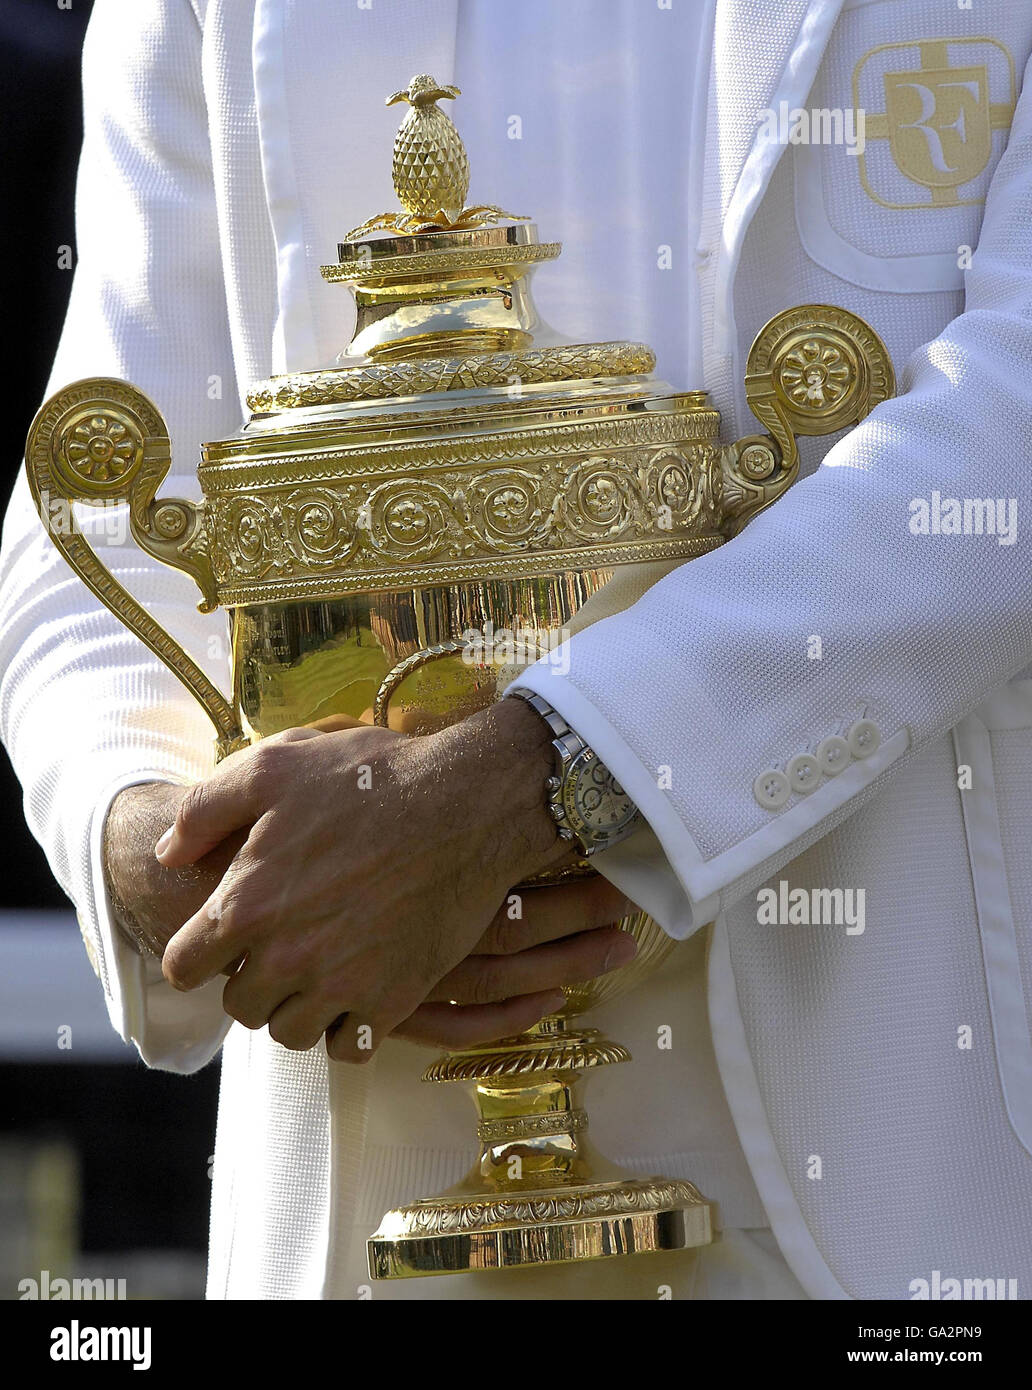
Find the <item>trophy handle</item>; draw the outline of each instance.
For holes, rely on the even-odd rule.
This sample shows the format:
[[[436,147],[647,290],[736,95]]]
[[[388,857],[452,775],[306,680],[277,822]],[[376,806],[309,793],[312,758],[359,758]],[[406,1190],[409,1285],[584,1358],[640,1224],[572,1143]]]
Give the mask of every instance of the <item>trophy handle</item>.
[[[25,452],[27,479],[44,528],[73,570],[109,610],[150,648],[192,693],[216,727],[218,758],[248,744],[233,707],[182,648],[116,580],[83,535],[73,513],[72,502],[98,506],[128,503],[130,529],[135,542],[148,554],[191,575],[201,592],[200,612],[212,612],[218,606],[204,523],[203,503],[171,498],[156,499],[156,491],[171,467],[171,448],[165,421],[152,402],[132,385],[114,378],[92,378],[71,384],[45,401],[30,427]]]
[[[816,304],[799,306],[776,315],[761,330],[750,349],[745,378],[746,398],[751,410],[770,434],[746,436],[722,451],[725,532],[730,538],[760,511],[766,508],[792,484],[798,472],[797,436],[821,436],[859,423],[875,406],[895,393],[895,378],[890,356],[879,335],[860,317],[836,306]]]

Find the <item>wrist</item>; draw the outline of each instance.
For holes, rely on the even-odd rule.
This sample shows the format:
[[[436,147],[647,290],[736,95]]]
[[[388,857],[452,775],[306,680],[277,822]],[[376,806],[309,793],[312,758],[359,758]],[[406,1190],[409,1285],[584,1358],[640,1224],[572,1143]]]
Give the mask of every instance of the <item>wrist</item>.
[[[174,822],[187,788],[176,784],[153,782],[133,784],[118,793],[108,809],[103,836],[104,883],[114,923],[121,935],[143,955],[161,958],[168,941],[213,892],[246,835],[237,831],[197,863],[174,869],[165,868],[155,857],[154,846],[164,831]]]
[[[178,804],[177,788],[165,783],[137,783],[123,789],[112,800],[105,820],[102,844],[104,887],[113,922],[120,936],[140,954],[160,958],[165,943],[149,908],[155,895],[149,880],[159,872],[148,863],[147,842],[152,824],[173,820]]]
[[[452,735],[456,740],[456,750],[463,765],[470,834],[506,886],[545,870],[564,856],[568,847],[560,840],[547,804],[546,780],[554,771],[555,757],[548,725],[521,699],[503,699],[445,731],[442,736]]]
[[[611,847],[634,833],[644,823],[640,810],[595,751],[539,693],[518,687],[512,692],[528,704],[550,730],[557,761],[555,774],[548,779],[548,809],[555,820],[559,836],[586,857]]]

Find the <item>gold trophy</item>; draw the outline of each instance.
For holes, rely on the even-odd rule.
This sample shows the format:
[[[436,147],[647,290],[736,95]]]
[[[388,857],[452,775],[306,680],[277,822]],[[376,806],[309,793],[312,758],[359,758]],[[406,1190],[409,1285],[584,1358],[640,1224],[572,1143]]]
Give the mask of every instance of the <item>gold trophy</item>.
[[[229,610],[234,694],[229,700],[111,575],[74,524],[52,537],[81,579],[191,690],[215,724],[219,758],[285,728],[341,713],[419,736],[462,718],[494,701],[528,661],[551,652],[585,604],[604,610],[627,565],[653,564],[657,574],[723,543],[790,486],[798,470],[796,435],[821,435],[852,425],[894,390],[892,366],[881,340],[862,320],[841,309],[812,304],[782,312],[759,333],[749,355],[745,391],[763,432],[721,445],[718,414],[702,390],[679,392],[653,376],[654,354],[642,342],[568,342],[539,322],[530,294],[531,272],[560,254],[560,244],[539,241],[533,224],[493,206],[467,206],[468,162],[459,134],[436,102],[459,94],[422,74],[388,100],[410,103],[394,146],[394,185],[403,211],[379,216],[348,234],[323,278],[348,285],[358,306],[354,335],[333,366],[259,382],[247,397],[252,414],[237,436],[205,445],[198,471],[202,503],[157,496],[170,465],[170,440],[159,410],[131,384],[109,378],[76,382],[46,401],[29,431],[25,467],[44,525],[55,499],[88,504],[127,503],[132,536],[145,552],[192,575],[202,595],[201,611]],[[524,1034],[444,1056],[427,1068],[425,1081],[471,1083],[479,1118],[479,1155],[468,1176],[451,1191],[389,1211],[368,1244],[371,1277],[390,1278],[579,1260],[703,1245],[712,1239],[711,1206],[689,1181],[629,1176],[591,1150],[579,1091],[593,1068],[630,1060],[626,1050],[577,1018],[657,970],[673,943],[640,912],[619,924],[639,942],[636,960],[611,975],[566,990],[566,1007]],[[520,653],[495,640],[499,632],[521,635]]]

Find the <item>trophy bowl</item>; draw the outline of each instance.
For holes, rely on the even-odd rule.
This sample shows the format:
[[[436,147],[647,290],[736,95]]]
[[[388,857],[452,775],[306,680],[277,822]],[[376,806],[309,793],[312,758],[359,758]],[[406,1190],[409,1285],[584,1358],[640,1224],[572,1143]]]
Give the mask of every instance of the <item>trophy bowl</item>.
[[[350,287],[357,309],[354,334],[333,365],[261,381],[247,395],[251,415],[236,437],[204,445],[198,472],[202,502],[157,496],[172,460],[167,428],[156,406],[129,383],[103,377],[74,383],[45,401],[30,430],[25,456],[30,489],[53,541],[82,580],[190,689],[214,722],[218,758],[284,729],[341,714],[420,737],[490,705],[533,661],[561,661],[570,633],[627,605],[651,580],[723,543],[790,486],[798,470],[796,435],[829,433],[855,423],[894,389],[884,344],[860,318],[833,306],[807,305],[783,311],[758,334],[748,358],[745,395],[763,431],[722,445],[719,414],[702,390],[678,391],[655,377],[652,350],[638,342],[571,343],[540,322],[529,290],[533,270],[562,249],[539,241],[534,225],[490,205],[467,206],[468,169],[459,136],[436,102],[459,94],[422,75],[394,97],[411,105],[395,144],[394,182],[403,210],[374,218],[344,238],[323,278]],[[441,1057],[423,1079],[471,1085],[478,1114],[478,1160],[456,1188],[388,1212],[367,1246],[372,1278],[391,1278],[589,1259],[702,1245],[712,1239],[712,1205],[685,1179],[631,1177],[591,1150],[580,1090],[593,1068],[630,1060],[626,1050],[577,1019],[658,969],[674,944],[651,918],[638,911],[619,923],[639,944],[635,960],[607,976],[566,989],[566,1007],[523,1034]],[[228,699],[104,566],[75,521],[71,504],[126,504],[132,537],[146,553],[193,576],[203,612],[226,608],[230,617],[233,690]],[[580,860],[520,888],[592,871]],[[70,523],[51,526],[56,498]]]

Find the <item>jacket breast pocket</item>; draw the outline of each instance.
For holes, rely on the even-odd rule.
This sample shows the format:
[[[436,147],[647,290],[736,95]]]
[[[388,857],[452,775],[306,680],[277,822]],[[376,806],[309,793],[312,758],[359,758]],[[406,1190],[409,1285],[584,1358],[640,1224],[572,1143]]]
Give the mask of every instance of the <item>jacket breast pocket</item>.
[[[801,240],[810,258],[838,277],[871,290],[904,293],[959,290],[970,255],[977,244],[988,187],[1005,145],[1017,99],[1016,65],[1010,49],[997,38],[945,37],[872,44],[857,35],[833,54],[811,100],[829,103],[824,121],[829,138],[798,145],[794,152],[796,219]],[[840,106],[842,139],[836,139],[835,106]]]
[[[1024,1147],[1032,1154],[1032,857],[1028,850],[1032,819],[1032,680],[1011,681],[953,730],[962,789],[961,796],[1000,1080],[1011,1125]]]

